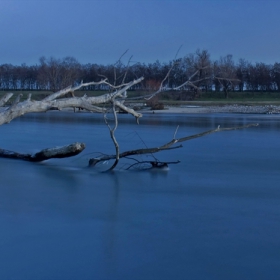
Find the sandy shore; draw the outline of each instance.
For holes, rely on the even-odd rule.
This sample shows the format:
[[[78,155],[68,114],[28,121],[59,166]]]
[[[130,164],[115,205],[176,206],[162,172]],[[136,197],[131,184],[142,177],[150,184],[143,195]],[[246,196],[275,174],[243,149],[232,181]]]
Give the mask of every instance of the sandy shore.
[[[280,114],[280,106],[270,105],[255,106],[245,105],[240,105],[234,104],[234,105],[212,106],[176,106],[178,107],[172,106],[166,106],[166,108],[162,110],[156,110],[154,111],[149,109],[143,110],[140,112],[147,113],[157,114],[162,113],[183,113],[187,114],[196,113],[235,113],[258,114]]]

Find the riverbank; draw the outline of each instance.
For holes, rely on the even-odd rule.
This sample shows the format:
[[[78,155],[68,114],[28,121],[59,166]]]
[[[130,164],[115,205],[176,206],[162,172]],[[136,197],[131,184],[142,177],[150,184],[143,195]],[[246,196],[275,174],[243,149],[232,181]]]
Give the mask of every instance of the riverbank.
[[[246,105],[235,104],[231,105],[222,105],[218,106],[200,105],[202,106],[196,105],[192,106],[192,105],[169,106],[168,105],[162,110],[154,110],[146,109],[140,111],[146,113],[158,114],[159,113],[215,113],[233,113],[256,114],[280,114],[280,105]]]
[[[132,108],[134,107],[136,111],[145,114],[150,114],[173,113],[191,114],[204,113],[232,113],[255,114],[280,114],[280,105],[264,105],[266,104],[258,105],[233,104],[231,105],[227,104],[223,105],[208,105],[203,104],[199,105],[165,105],[164,109],[160,110],[153,110],[149,107],[145,107],[131,106],[133,104],[127,104],[127,106]],[[69,112],[74,112],[73,108],[64,108],[60,111]],[[75,113],[84,113],[89,111],[83,110],[78,110],[76,107]],[[7,108],[5,107],[0,108],[0,113]],[[59,110],[50,110],[53,112],[59,112]]]

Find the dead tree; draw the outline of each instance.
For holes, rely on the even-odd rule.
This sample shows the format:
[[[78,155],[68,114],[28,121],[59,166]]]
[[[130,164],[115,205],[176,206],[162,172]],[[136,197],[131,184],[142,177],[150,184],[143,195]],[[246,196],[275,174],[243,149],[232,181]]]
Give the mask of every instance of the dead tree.
[[[94,112],[103,113],[105,122],[109,129],[111,138],[115,147],[115,155],[107,155],[91,159],[88,164],[94,167],[97,163],[112,159],[114,162],[108,170],[112,170],[116,168],[121,158],[129,158],[127,157],[146,153],[153,154],[164,150],[168,150],[181,147],[181,145],[174,146],[175,144],[216,132],[244,128],[257,124],[251,124],[243,127],[225,128],[219,128],[195,135],[177,139],[175,133],[173,139],[168,143],[159,147],[135,150],[122,152],[115,136],[115,132],[118,126],[118,118],[117,109],[134,116],[138,125],[142,114],[124,104],[127,99],[127,90],[137,84],[142,82],[145,77],[141,77],[129,82],[125,82],[127,72],[127,68],[123,74],[121,79],[117,77],[115,72],[113,83],[109,83],[106,77],[100,81],[96,82],[85,83],[81,82],[79,85],[71,86],[50,95],[39,101],[32,100],[31,93],[26,100],[21,100],[20,94],[10,106],[6,105],[13,95],[12,93],[8,93],[0,99],[0,107],[3,107],[0,113],[0,125],[7,123],[18,117],[28,113],[40,112],[44,112],[55,109],[60,110],[67,108],[81,108],[90,112]],[[34,155],[26,154],[21,154],[1,149],[0,152],[0,157],[18,159],[36,162],[46,160],[52,158],[62,158],[76,155],[85,149],[85,143],[75,143],[63,147],[46,149]],[[192,86],[196,84],[197,73],[202,69],[197,69],[189,78],[180,85],[175,88],[170,88],[167,81],[175,64],[174,63],[162,81],[158,90],[148,95],[140,98],[149,99],[165,91],[182,89],[188,85]],[[85,95],[82,97],[75,97],[74,92],[86,86],[95,85],[102,85],[107,85],[110,89],[108,93],[95,97],[89,97]],[[159,167],[166,166],[167,162],[159,162],[154,156],[154,160],[148,163],[153,167]],[[113,113],[114,122],[111,126],[106,117],[109,112]],[[71,93],[70,97],[66,97],[67,93]],[[136,165],[140,162],[136,160]],[[209,66],[202,65],[204,68]],[[116,81],[120,81],[119,85]]]
[[[143,76],[139,78],[128,83],[122,83],[121,85],[115,86],[108,83],[107,79],[104,79],[98,82],[82,83],[73,87],[68,87],[50,95],[40,101],[32,100],[32,96],[30,93],[26,100],[21,100],[22,94],[18,95],[14,102],[9,106],[4,107],[12,97],[14,93],[8,93],[0,99],[0,107],[3,107],[0,113],[0,125],[11,122],[14,119],[28,113],[40,112],[44,112],[52,110],[61,110],[65,108],[74,108],[78,107],[86,110],[90,112],[98,112],[104,114],[108,112],[108,108],[104,107],[104,104],[109,104],[113,103],[113,108],[117,107],[126,112],[134,116],[138,123],[138,119],[143,115],[124,105],[124,101],[126,97],[126,92],[129,88],[143,80]],[[76,155],[84,150],[86,144],[82,143],[74,143],[62,147],[45,149],[35,155],[25,154],[21,154],[16,152],[0,149],[0,157],[25,160],[30,161],[41,161],[53,158],[62,158]],[[85,95],[82,97],[76,97],[73,95],[70,97],[64,98],[68,93],[72,93],[85,86],[94,85],[98,85],[100,84],[105,84],[114,89],[114,92],[105,94],[97,97],[89,97]]]

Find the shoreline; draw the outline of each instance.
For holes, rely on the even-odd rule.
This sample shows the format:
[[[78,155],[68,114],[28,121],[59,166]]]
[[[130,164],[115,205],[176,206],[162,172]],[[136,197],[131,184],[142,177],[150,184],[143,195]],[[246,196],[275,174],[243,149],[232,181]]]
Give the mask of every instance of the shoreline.
[[[165,108],[161,110],[153,110],[148,107],[134,109],[138,112],[144,114],[160,114],[164,113],[169,114],[203,114],[220,113],[224,113],[255,114],[267,114],[280,115],[280,105],[248,105],[234,104],[232,105],[181,105],[179,106],[165,105]],[[74,113],[74,108],[64,108],[60,110],[49,110],[48,112],[70,112]],[[77,107],[75,113],[87,113],[90,111],[84,110],[79,111]],[[0,108],[0,112],[4,111],[5,107]],[[131,105],[130,108],[134,108]]]
[[[151,108],[147,107],[139,109],[134,110],[138,112],[144,114],[164,114],[162,113],[171,114],[202,114],[221,113],[225,113],[254,114],[269,114],[280,115],[280,105],[248,105],[234,104],[232,105],[184,105],[178,106],[166,105],[164,109],[160,110],[152,110]],[[65,108],[60,111],[69,112],[74,112],[72,108]],[[89,111],[83,110],[80,111],[76,109],[76,113],[85,113]],[[57,110],[53,110],[53,112],[60,112]],[[130,106],[131,109],[134,106]],[[126,114],[128,113],[123,113]]]
[[[139,110],[137,111],[144,114],[149,113],[149,114],[170,113],[194,114],[201,113],[232,113],[255,114],[280,114],[280,106],[276,105],[244,105],[234,104],[232,105],[211,106],[204,105],[190,106],[186,105],[176,106],[165,106],[165,109],[159,110],[153,110],[149,109]]]

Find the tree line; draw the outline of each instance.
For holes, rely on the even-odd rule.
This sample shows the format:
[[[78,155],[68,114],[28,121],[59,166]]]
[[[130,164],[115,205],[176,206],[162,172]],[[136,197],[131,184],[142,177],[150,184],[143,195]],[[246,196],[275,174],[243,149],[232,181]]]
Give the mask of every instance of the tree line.
[[[280,62],[273,65],[262,63],[251,63],[243,58],[235,62],[232,55],[221,56],[219,60],[212,60],[208,51],[198,49],[193,53],[172,60],[164,63],[157,61],[153,63],[135,63],[130,59],[125,64],[120,58],[115,64],[104,65],[92,63],[84,64],[79,63],[74,57],[66,57],[62,59],[51,57],[41,57],[38,64],[29,66],[25,64],[19,66],[10,64],[4,64],[0,65],[0,90],[5,91],[10,90],[33,91],[57,91],[71,85],[76,85],[82,82],[86,83],[90,81],[99,81],[105,77],[110,84],[118,84],[122,82],[134,80],[142,76],[145,78],[142,82],[133,86],[130,90],[136,90],[153,91],[160,87],[164,79],[166,88],[175,88],[186,80],[192,80],[195,82],[186,84],[182,89],[196,95],[202,92],[224,92],[225,97],[228,97],[228,93],[234,91],[254,91],[267,92],[280,91]],[[100,90],[109,90],[107,85],[102,83],[86,86],[83,90],[91,91]]]

